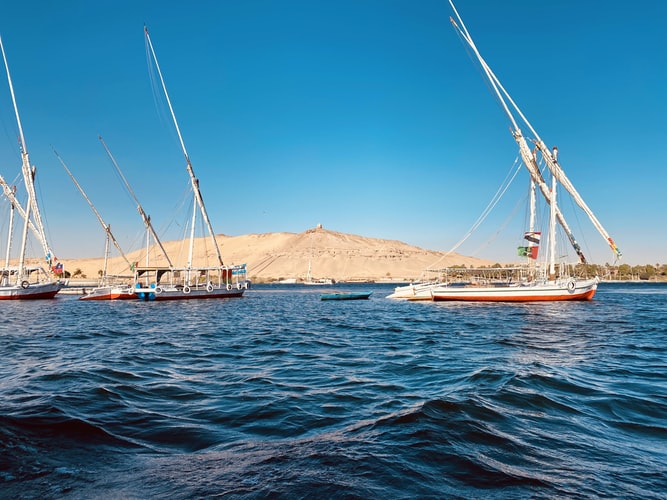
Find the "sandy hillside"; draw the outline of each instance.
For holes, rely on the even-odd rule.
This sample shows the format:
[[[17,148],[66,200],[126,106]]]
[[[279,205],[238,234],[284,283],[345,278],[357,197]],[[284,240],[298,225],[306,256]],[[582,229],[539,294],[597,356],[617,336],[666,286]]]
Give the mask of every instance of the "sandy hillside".
[[[493,262],[453,253],[445,257],[445,253],[422,249],[399,241],[371,238],[333,231],[318,227],[299,233],[276,233],[254,234],[231,237],[220,235],[217,238],[225,264],[247,264],[250,278],[256,282],[291,278],[302,279],[306,277],[310,260],[312,279],[331,278],[337,280],[414,280],[420,277],[424,269],[434,266],[443,267],[455,265],[478,266],[489,265]],[[96,278],[103,267],[103,258],[96,258],[67,260],[61,258],[70,274],[78,269],[88,278]],[[164,248],[175,266],[184,265],[188,248],[180,241],[164,242]],[[211,242],[202,238],[196,243],[195,264],[214,264],[215,260]],[[113,274],[128,274],[130,269],[122,257],[114,257],[110,260],[108,273]],[[128,260],[144,262],[145,256],[143,250],[128,254]],[[158,249],[151,254],[151,264],[155,265],[164,260],[163,253]]]

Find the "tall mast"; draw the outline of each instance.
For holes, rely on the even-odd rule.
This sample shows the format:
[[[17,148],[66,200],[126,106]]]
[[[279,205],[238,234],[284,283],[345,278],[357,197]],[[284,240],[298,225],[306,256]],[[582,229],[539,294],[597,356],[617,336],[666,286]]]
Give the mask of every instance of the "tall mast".
[[[551,187],[552,187],[550,208],[549,227],[549,274],[550,278],[555,277],[555,266],[556,244],[556,216],[555,218],[557,203],[556,199],[557,183],[555,176],[552,176],[552,182]]]
[[[537,247],[539,252],[540,243],[535,243],[536,219],[536,185],[534,180],[531,176],[530,180],[529,191],[529,217],[528,230],[530,234],[530,238],[527,238],[525,234],[524,239],[528,239],[529,255],[528,261],[531,267],[537,267],[535,260],[537,259],[537,255],[533,253],[533,248]]]
[[[188,269],[192,268],[194,249],[195,230],[197,215],[197,204],[193,202],[193,207],[190,231],[190,237],[188,257],[187,265]],[[188,282],[190,279],[190,275],[188,271]]]
[[[519,144],[521,153],[525,163],[533,163],[526,159],[520,140],[525,141],[515,119],[506,103],[505,98],[510,102],[513,108],[534,136],[536,145],[542,154],[550,171],[571,195],[577,204],[588,216],[594,226],[610,247],[618,259],[622,255],[616,244],[584,201],[567,177],[555,158],[527,119],[480,54],[452,1],[448,0],[460,24],[461,29],[452,19],[452,23],[472,49],[486,74],[514,128],[513,133],[515,139]],[[564,219],[557,208],[556,216],[566,233],[572,245],[579,255],[581,260],[585,263],[585,259],[568,226],[564,223]],[[549,189],[545,184],[544,188],[538,181],[541,191],[549,203],[548,195]],[[526,164],[532,175],[532,169]]]
[[[500,103],[503,109],[512,123],[512,134],[519,147],[519,151],[524,165],[530,173],[531,178],[535,181],[547,203],[550,203],[550,194],[551,190],[545,181],[537,165],[536,156],[532,154],[515,118],[506,102],[505,97],[512,103],[514,108],[518,109],[495,75],[479,52],[461,19],[453,4],[450,0],[450,4],[454,10],[461,24],[461,29],[452,18],[451,21],[453,25],[472,49],[493,88]],[[559,223],[563,228],[566,235],[582,263],[586,263],[586,259],[580,247],[559,208],[556,206],[556,217]],[[518,110],[519,116],[523,116],[519,110]]]
[[[14,216],[15,208],[16,204],[10,200],[10,216],[8,229],[7,244],[5,262],[4,266],[6,271],[8,269],[10,260],[11,252],[11,248],[13,228]],[[7,275],[3,275],[3,285],[9,284],[5,282],[9,278],[9,273],[5,274]]]
[[[127,190],[134,200],[137,205],[137,209],[148,231],[147,235],[151,234],[158,245],[168,263],[169,267],[174,267],[166,251],[163,246],[161,241],[153,227],[149,216],[145,212],[137,197],[131,187],[129,183],[123,174],[118,164],[101,136],[98,137],[117,172],[124,184]],[[149,245],[147,240],[147,250]]]
[[[529,229],[530,233],[535,231],[536,207],[535,181],[531,177],[530,184],[530,189],[529,193],[530,201],[530,210]]]
[[[105,244],[105,248],[104,261],[102,277],[103,283],[106,283],[107,279],[107,274],[109,254],[110,231],[109,227],[109,231],[106,232]]]
[[[512,133],[519,147],[519,151],[524,164],[530,173],[531,177],[540,189],[540,191],[548,204],[551,204],[551,189],[546,183],[541,173],[537,164],[536,156],[531,153],[526,140],[519,129],[515,129]],[[559,208],[556,204],[555,211],[555,215],[556,219],[563,229],[569,240],[571,245],[579,257],[581,263],[586,263],[586,259],[569,226]]]
[[[172,118],[186,162],[187,169],[191,182],[196,202],[199,207],[206,225],[220,265],[222,266],[223,262],[220,250],[208,216],[205,207],[199,186],[199,182],[196,177],[188,154],[185,145],[171,102],[155,51],[148,32],[147,26],[144,26],[145,37],[153,59]],[[192,235],[191,240],[195,239]]]
[[[34,178],[36,171],[35,167],[31,168],[30,163],[27,146],[25,140],[21,121],[7,59],[1,37],[0,38],[0,49],[2,54],[7,76],[8,84],[12,100],[19,132],[22,162],[22,172],[28,196],[27,206],[25,211],[29,220],[31,210],[35,228],[38,235],[38,239],[44,251],[45,259],[49,264],[49,269],[51,268],[50,264],[53,254],[48,245],[34,187]],[[30,223],[26,221],[24,225],[24,233],[20,259],[20,266],[22,266],[27,238],[27,231]]]
[[[27,242],[28,228],[30,220],[30,214],[32,203],[32,196],[29,192],[25,210],[26,214],[24,221],[19,258],[17,274],[17,284],[21,283],[24,278],[25,255]]]
[[[558,181],[571,195],[579,207],[586,213],[593,224],[615,254],[617,258],[622,258],[622,253],[614,241],[585,202],[560,166],[556,158],[550,154],[545,144],[539,136],[535,133],[536,144],[542,153],[548,167],[552,174]]]

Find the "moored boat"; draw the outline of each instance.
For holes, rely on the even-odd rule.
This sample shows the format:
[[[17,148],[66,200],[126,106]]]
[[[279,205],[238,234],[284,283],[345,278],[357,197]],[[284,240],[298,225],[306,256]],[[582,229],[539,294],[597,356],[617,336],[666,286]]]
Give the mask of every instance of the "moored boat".
[[[117,276],[108,274],[108,264],[110,248],[110,243],[113,243],[127,265],[129,270],[132,266],[112,232],[110,225],[106,223],[94,205],[59,154],[54,150],[56,156],[78,190],[90,207],[104,231],[106,236],[105,243],[104,263],[98,285],[88,291],[84,291],[84,295],[78,300],[125,300],[136,299],[133,288],[128,282],[131,276]]]
[[[523,234],[524,242],[518,249],[518,255],[526,258],[527,271],[517,279],[498,283],[465,283],[461,286],[451,282],[432,288],[431,293],[434,300],[499,301],[552,301],[591,300],[595,294],[599,280],[597,277],[586,277],[577,272],[577,265],[562,261],[556,263],[557,249],[557,232],[565,236],[578,258],[580,264],[586,264],[586,259],[560,208],[557,197],[558,188],[562,187],[571,197],[574,203],[585,212],[593,225],[611,248],[616,258],[621,258],[621,253],[615,243],[569,180],[559,162],[557,147],[548,148],[513,100],[480,54],[452,1],[448,0],[459,22],[450,19],[457,32],[472,51],[511,124],[511,133],[519,148],[520,157],[530,176],[529,228]],[[538,191],[547,205],[548,216],[545,222],[546,232],[546,249],[542,262],[538,261],[542,232],[536,228],[536,195]],[[520,120],[533,135],[534,148],[531,150],[519,126]],[[546,181],[544,175],[550,175],[551,183]],[[579,271],[583,270],[586,266],[580,266]]]
[[[147,228],[151,229],[154,238],[160,246],[162,253],[167,260],[168,266],[154,266],[147,262],[143,265],[135,264],[133,292],[139,300],[152,301],[241,297],[250,286],[250,282],[247,278],[246,264],[224,264],[218,243],[205,207],[200,187],[200,181],[195,175],[176,117],[147,27],[143,27],[147,49],[155,66],[155,70],[174,125],[185,161],[194,203],[190,224],[189,248],[187,262],[184,266],[176,266],[172,263],[161,244],[150,223],[150,218],[142,214]],[[215,255],[215,265],[195,265],[194,258],[195,230],[198,215],[201,217]]]
[[[439,271],[438,281],[397,288],[390,297],[416,300],[432,298],[437,301],[453,300],[472,301],[555,301],[588,300],[593,298],[597,289],[598,277],[585,276],[585,266],[577,267],[577,263],[560,260],[568,252],[557,249],[557,234],[565,236],[578,258],[578,264],[587,264],[586,259],[561,210],[557,198],[557,190],[560,186],[570,195],[575,204],[585,212],[593,225],[611,248],[616,258],[621,258],[621,253],[615,243],[568,179],[559,162],[557,148],[549,149],[530,124],[480,54],[453,3],[448,0],[459,22],[451,20],[456,31],[472,51],[498,100],[511,123],[511,132],[519,148],[520,157],[530,176],[529,223],[518,250],[519,256],[526,258],[524,266],[518,268],[473,270],[469,269],[444,269]],[[538,228],[536,204],[536,194],[539,190],[546,205],[547,220],[542,222],[546,230],[546,251],[542,252],[542,259],[538,261],[542,232]],[[531,150],[519,126],[519,120],[533,133],[534,148]],[[506,274],[503,278],[482,276],[486,274]],[[505,193],[508,184],[498,193]],[[545,176],[550,176],[550,184],[545,180]]]
[[[334,280],[330,278],[313,278],[312,271],[312,267],[313,245],[312,241],[313,235],[313,231],[311,230],[307,232],[310,232],[309,236],[311,244],[310,253],[306,277],[302,284],[309,286],[315,286],[332,285],[334,284]],[[323,225],[318,224],[316,229],[321,229]]]
[[[473,301],[496,302],[523,302],[554,301],[591,300],[595,294],[599,280],[595,278],[584,280],[572,278],[555,280],[532,281],[486,284],[466,284],[460,285],[456,283],[444,284],[431,289],[431,294],[434,301]]]
[[[428,282],[411,283],[408,285],[402,285],[394,288],[394,291],[386,298],[397,299],[404,299],[413,301],[422,300],[432,300],[432,289],[441,285],[441,281],[430,281]]]
[[[241,297],[250,286],[250,282],[246,278],[246,266],[242,265],[218,266],[207,268],[184,268],[139,266],[135,267],[135,286],[133,292],[135,297],[145,301],[185,300]]]
[[[52,281],[42,266],[24,266],[22,270],[15,266],[4,266],[0,272],[2,274],[0,278],[0,300],[11,300],[50,299],[54,298],[61,289],[63,284],[61,281]],[[17,281],[18,277],[22,277],[21,281]]]
[[[82,296],[79,300],[89,300],[93,301],[112,300],[136,300],[137,296],[131,285],[126,284],[124,285],[101,285],[93,288]]]
[[[4,264],[0,271],[0,300],[53,299],[63,286],[63,282],[59,278],[64,272],[63,264],[57,261],[48,243],[35,188],[36,166],[31,166],[8,64],[1,37],[0,45],[16,119],[22,163],[21,170],[27,198],[24,206],[17,200],[15,188],[11,188],[0,175],[0,184],[9,203],[9,218],[6,254]],[[47,268],[29,263],[27,259],[28,238],[31,232],[42,247]],[[23,219],[19,252],[15,259],[18,263],[14,265],[10,263],[12,256],[12,244],[14,228],[14,216],[16,210]]]
[[[311,286],[319,286],[332,285],[334,284],[334,280],[327,278],[322,278],[318,279],[308,279],[303,282],[304,285]]]
[[[362,292],[338,292],[324,293],[320,294],[320,300],[359,300],[368,299],[371,295],[373,291],[366,291]]]

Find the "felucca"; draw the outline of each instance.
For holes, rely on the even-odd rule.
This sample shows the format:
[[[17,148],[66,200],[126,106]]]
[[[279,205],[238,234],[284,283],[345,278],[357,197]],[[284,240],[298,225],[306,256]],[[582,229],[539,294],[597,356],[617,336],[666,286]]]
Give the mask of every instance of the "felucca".
[[[8,232],[4,265],[0,270],[0,300],[47,299],[54,298],[64,284],[56,277],[64,273],[63,264],[58,262],[48,244],[34,185],[36,171],[36,167],[31,167],[27,148],[3,43],[0,37],[0,47],[5,67],[19,134],[19,140],[22,162],[22,174],[27,198],[24,207],[17,198],[15,188],[11,188],[0,175],[0,183],[4,194],[10,205]],[[48,271],[40,265],[27,264],[27,252],[29,233],[33,234],[42,248]],[[18,256],[12,256],[15,210],[23,219]],[[17,265],[11,265],[12,258],[17,261]]]
[[[190,225],[189,247],[187,264],[179,267],[173,265],[163,266],[135,265],[135,292],[141,300],[166,300],[241,297],[250,284],[245,264],[229,265],[224,264],[217,240],[204,204],[199,181],[196,177],[176,118],[166,86],[148,30],[145,26],[144,31],[147,49],[150,53],[180,144],[186,163],[186,168],[190,181],[194,204]],[[215,253],[216,261],[213,265],[195,265],[194,258],[195,230],[198,214],[202,218]]]
[[[390,296],[394,298],[475,301],[513,301],[517,302],[587,300],[593,299],[597,289],[598,277],[577,276],[576,263],[556,262],[556,249],[557,232],[563,233],[582,264],[587,262],[582,250],[559,208],[556,189],[562,186],[589,218],[591,222],[610,247],[616,259],[621,258],[621,253],[613,240],[584,201],[565,174],[558,160],[558,148],[549,149],[526,118],[482,57],[451,0],[449,1],[457,20],[451,19],[452,25],[473,54],[510,121],[512,135],[518,146],[521,159],[529,173],[531,185],[530,224],[523,236],[528,244],[519,247],[519,254],[527,259],[525,265],[511,268],[489,269],[439,269],[440,283],[431,283],[398,289]],[[542,232],[535,229],[535,191],[539,191],[548,206],[547,242],[543,260],[538,260]],[[532,152],[518,122],[523,123],[533,136],[531,140],[534,145]]]
[[[129,270],[132,266],[112,232],[110,225],[105,222],[96,208],[72,173],[58,153],[54,150],[58,159],[78,190],[90,207],[105,232],[105,246],[104,263],[98,286],[92,288],[82,296],[79,300],[125,300],[136,299],[136,295],[130,282],[132,275],[112,275],[108,273],[108,263],[110,252],[110,242],[114,245],[127,264]]]

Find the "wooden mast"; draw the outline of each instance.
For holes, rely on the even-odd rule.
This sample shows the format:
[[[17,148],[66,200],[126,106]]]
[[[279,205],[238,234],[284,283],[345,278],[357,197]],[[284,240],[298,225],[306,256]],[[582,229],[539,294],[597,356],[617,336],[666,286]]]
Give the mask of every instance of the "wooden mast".
[[[32,223],[31,218],[34,219],[34,229],[42,246],[49,269],[51,273],[51,261],[54,256],[48,245],[34,187],[34,178],[36,171],[35,167],[30,168],[30,162],[20,117],[8,63],[1,37],[0,38],[0,49],[5,67],[6,73],[19,133],[22,162],[22,172],[28,197],[26,204],[22,237],[21,248],[19,258],[19,267],[17,275],[17,283],[21,282],[23,278],[28,231]]]
[[[621,251],[569,180],[553,155],[527,119],[480,54],[452,1],[448,0],[460,24],[461,28],[452,20],[453,24],[474,52],[502,104],[504,110],[510,119],[514,128],[513,135],[519,144],[521,153],[527,168],[531,171],[531,175],[536,176],[531,167],[533,162],[532,157],[526,155],[528,149],[526,144],[525,150],[520,141],[525,141],[515,120],[506,103],[505,98],[509,101],[513,108],[535,137],[535,142],[552,174],[557,180],[570,194],[578,205],[587,215],[596,229],[605,240],[618,259],[622,256]],[[560,212],[557,208],[556,217],[567,234],[573,247],[584,263],[586,261],[580,248]],[[550,203],[549,193],[550,189],[536,177],[539,186],[548,203]],[[536,173],[541,177],[538,170]]]
[[[161,70],[148,31],[147,26],[144,26],[145,37],[152,56],[171,115],[180,143],[182,151],[186,161],[187,170],[191,181],[192,187],[197,205],[198,205],[207,228],[220,266],[224,265],[219,247],[208,216],[199,187],[199,182],[195,175],[174,111],[171,102]],[[192,247],[194,240],[194,234],[191,235],[190,261],[192,258]]]

